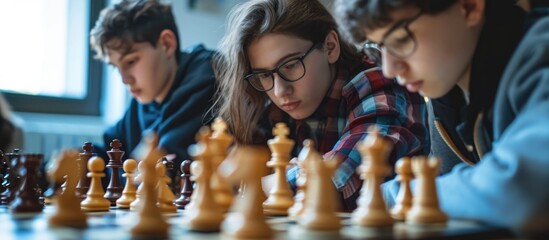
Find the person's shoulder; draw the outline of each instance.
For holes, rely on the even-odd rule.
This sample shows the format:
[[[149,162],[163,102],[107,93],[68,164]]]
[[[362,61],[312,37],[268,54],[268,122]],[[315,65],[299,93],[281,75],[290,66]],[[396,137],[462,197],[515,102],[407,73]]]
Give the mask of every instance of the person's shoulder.
[[[202,44],[195,44],[191,46],[184,49],[182,53],[183,55],[183,61],[188,60],[186,61],[197,60],[211,60],[212,57],[214,53],[214,51],[210,49],[208,49]]]
[[[363,97],[374,92],[384,89],[388,88],[397,87],[396,81],[393,79],[387,78],[384,76],[380,67],[368,64],[362,64],[352,68],[349,75],[349,81],[345,85],[343,89],[344,95],[348,95],[352,92],[357,92]]]

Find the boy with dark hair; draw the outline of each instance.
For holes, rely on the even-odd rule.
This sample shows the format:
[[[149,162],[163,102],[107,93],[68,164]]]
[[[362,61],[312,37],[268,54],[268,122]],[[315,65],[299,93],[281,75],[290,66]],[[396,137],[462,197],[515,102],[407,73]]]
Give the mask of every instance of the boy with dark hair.
[[[337,2],[336,12],[341,25],[355,43],[363,43],[366,52],[378,57],[386,77],[395,77],[412,92],[418,92],[429,98],[429,111],[432,155],[441,158],[444,176],[437,178],[441,206],[451,217],[476,219],[503,226],[520,229],[546,229],[549,225],[549,190],[545,185],[549,180],[549,176],[546,171],[549,167],[549,83],[549,64],[548,18],[540,19],[517,49],[523,35],[527,15],[510,0],[389,0],[385,1],[363,0],[346,0]],[[390,182],[384,188],[388,203],[392,204],[396,195],[397,184]]]
[[[205,121],[205,112],[209,109],[210,100],[214,92],[214,75],[211,65],[212,52],[199,46],[188,52],[179,52],[180,43],[176,24],[169,5],[163,4],[156,0],[124,0],[118,4],[104,9],[91,32],[91,43],[96,52],[97,56],[118,69],[124,83],[132,94],[133,98],[127,111],[119,122],[104,133],[104,140],[107,145],[115,138],[123,142],[123,148],[128,154],[136,147],[144,131],[154,130],[159,136],[159,146],[171,154],[175,154],[175,163],[178,164],[188,157],[187,146],[194,142],[195,134]],[[98,154],[104,154],[104,150],[98,149]]]

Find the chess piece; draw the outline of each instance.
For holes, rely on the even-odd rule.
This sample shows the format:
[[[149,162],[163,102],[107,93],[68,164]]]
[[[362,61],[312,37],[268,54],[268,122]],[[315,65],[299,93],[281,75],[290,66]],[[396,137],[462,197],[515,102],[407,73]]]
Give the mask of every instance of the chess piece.
[[[56,158],[53,166],[48,172],[48,177],[51,182],[63,182],[66,178],[65,190],[60,195],[56,196],[57,200],[55,202],[56,206],[55,211],[48,219],[48,224],[51,226],[65,226],[79,228],[83,228],[87,226],[87,221],[86,214],[81,209],[80,202],[81,202],[80,198],[75,195],[76,187],[79,177],[81,167],[78,166],[79,163],[75,160],[79,157],[77,151],[73,150],[66,150],[62,152],[60,156]]]
[[[89,160],[88,165],[89,173],[87,174],[91,179],[91,183],[85,199],[81,202],[81,206],[82,210],[87,211],[109,211],[110,201],[104,198],[104,192],[101,181],[101,177],[105,177],[105,173],[103,173],[105,167],[104,160],[99,157],[93,157]]]
[[[0,204],[2,204],[2,200],[6,197],[5,191],[7,190],[7,178],[9,170],[9,167],[8,162],[4,156],[4,154],[0,149]]]
[[[121,196],[116,202],[117,208],[128,209],[131,203],[136,199],[136,189],[134,181],[134,174],[137,167],[137,162],[133,159],[126,159],[123,164],[123,169],[125,173],[122,176],[126,178],[126,183]]]
[[[395,169],[396,173],[398,174],[395,180],[400,182],[400,186],[399,191],[396,198],[396,203],[390,213],[393,218],[400,221],[404,221],[407,213],[411,207],[412,203],[412,192],[410,186],[410,182],[413,178],[413,174],[411,165],[411,161],[409,157],[405,157],[400,159],[396,162]]]
[[[147,238],[151,237],[158,238],[163,238],[167,237],[169,229],[169,224],[163,219],[162,215],[157,206],[158,192],[156,188],[159,181],[156,172],[155,166],[157,162],[164,154],[162,151],[157,149],[158,139],[157,134],[151,133],[142,139],[142,141],[135,150],[133,154],[136,159],[141,160],[142,170],[140,173],[143,181],[141,184],[143,193],[141,203],[137,209],[139,217],[137,222],[130,230],[132,235],[139,238],[143,237]]]
[[[188,224],[189,229],[197,231],[215,231],[219,230],[221,222],[223,219],[223,214],[217,203],[213,198],[214,194],[210,184],[212,173],[212,155],[209,137],[210,137],[210,130],[206,127],[202,127],[197,134],[197,144],[191,145],[189,148],[189,154],[195,159],[191,165],[192,180],[196,182],[196,186],[191,199],[192,205],[190,204],[186,210],[188,218]]]
[[[5,153],[6,158],[9,163],[9,167],[8,176],[6,176],[7,182],[6,189],[4,193],[5,196],[2,202],[4,204],[10,204],[14,199],[17,192],[21,187],[22,180],[22,176],[19,175],[19,169],[21,166],[21,157],[20,149],[15,149],[10,153]]]
[[[291,161],[293,164],[297,165],[298,169],[298,174],[296,180],[297,191],[294,198],[294,202],[293,206],[288,209],[288,217],[293,220],[297,220],[303,212],[305,208],[306,197],[307,179],[307,174],[305,164],[311,151],[314,151],[314,142],[308,139],[303,141],[303,147],[298,156]]]
[[[336,215],[337,202],[335,189],[331,177],[335,171],[338,165],[338,161],[334,158],[324,161],[323,157],[315,150],[307,151],[306,159],[304,167],[307,169],[308,179],[305,208],[297,221],[299,225],[309,230],[322,231],[338,231],[341,227],[340,219]],[[313,141],[306,141],[306,148],[313,149],[310,145]]]
[[[213,172],[210,184],[213,192],[215,201],[223,212],[227,212],[229,209],[233,201],[233,194],[231,185],[217,173],[217,170],[222,161],[227,157],[227,150],[229,146],[233,141],[233,137],[227,133],[227,124],[219,117],[214,120],[212,127],[213,131],[209,141],[209,145],[212,152],[212,166]]]
[[[412,163],[411,163],[413,172],[416,177],[416,189],[412,207],[406,216],[406,223],[419,224],[446,223],[448,218],[446,214],[440,210],[438,199],[435,179],[438,173],[438,170],[440,166],[440,162],[438,159],[434,158],[427,159],[427,157],[424,156],[420,157],[416,157],[412,158]]]
[[[90,158],[94,155],[92,151],[93,151],[93,146],[91,142],[85,142],[83,146],[82,147],[83,152],[79,154],[79,157],[77,161],[80,163],[78,164],[80,173],[80,178],[78,184],[76,188],[76,193],[78,197],[82,200],[86,197],[86,194],[89,189],[90,181],[90,180],[87,176],[87,165]]]
[[[263,212],[262,205],[264,195],[261,183],[261,179],[266,173],[265,163],[270,157],[270,153],[267,148],[256,146],[236,146],[231,157],[222,162],[218,170],[223,176],[234,184],[238,184],[241,180],[246,187],[241,197],[236,198],[230,212],[222,223],[221,227],[222,233],[233,238],[261,238],[265,239],[269,238],[273,235],[273,231],[266,222]]]
[[[120,198],[123,189],[120,180],[120,175],[119,170],[122,166],[122,162],[121,160],[125,152],[120,150],[120,147],[122,147],[122,143],[118,139],[114,139],[110,144],[111,148],[107,153],[109,157],[109,161],[106,167],[111,169],[111,174],[110,181],[105,194],[105,199],[109,200],[112,206],[116,206],[116,200]]]
[[[158,196],[157,205],[161,212],[166,213],[174,213],[177,211],[177,207],[173,203],[175,196],[168,185],[172,179],[166,175],[166,168],[163,162],[156,163],[156,174],[159,179],[157,188],[158,190]]]
[[[15,198],[11,204],[11,211],[14,213],[37,213],[42,211],[44,207],[43,203],[39,199],[40,196],[37,193],[36,188],[38,176],[38,170],[43,158],[43,154],[21,154],[21,162],[25,170],[24,181]]]
[[[271,160],[267,162],[267,166],[275,169],[275,174],[276,178],[274,186],[269,192],[269,196],[265,202],[263,202],[264,212],[270,215],[288,215],[288,209],[294,204],[293,193],[287,181],[286,174],[286,169],[289,164],[290,158],[291,158],[290,153],[294,145],[294,141],[288,138],[289,131],[287,127],[284,123],[277,123],[273,129],[273,135],[275,135],[274,139],[269,140],[268,144],[271,151]]]
[[[388,211],[382,196],[380,185],[384,177],[390,172],[390,168],[386,162],[392,147],[390,141],[380,136],[379,131],[373,126],[368,129],[369,134],[364,141],[358,143],[358,149],[362,157],[362,163],[357,170],[364,182],[360,192],[360,196],[357,200],[357,208],[352,212],[351,219],[352,223],[360,226],[369,227],[377,227],[390,226],[394,223]]]
[[[139,185],[136,192],[136,197],[130,204],[130,211],[134,211],[138,210],[141,205],[141,200],[143,196],[143,189],[144,185],[142,184],[139,184]],[[140,182],[142,183],[142,174],[141,174],[144,170],[144,166],[142,162],[139,162],[137,167],[139,174],[134,178],[134,182],[138,183]]]
[[[192,161],[188,160],[184,160],[186,161],[183,161],[180,167],[181,173],[181,187],[180,196],[176,201],[175,199],[174,203],[178,208],[183,209],[184,209],[186,205],[190,202],[190,198],[193,192],[192,181],[191,183],[190,176],[191,176],[190,172],[190,168]]]

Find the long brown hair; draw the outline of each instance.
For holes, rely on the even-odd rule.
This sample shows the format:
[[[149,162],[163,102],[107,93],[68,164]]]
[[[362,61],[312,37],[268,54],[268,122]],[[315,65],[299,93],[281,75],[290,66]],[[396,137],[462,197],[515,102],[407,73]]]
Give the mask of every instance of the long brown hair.
[[[333,17],[321,3],[316,0],[252,0],[233,8],[229,15],[226,34],[220,42],[218,54],[214,58],[214,69],[218,83],[218,90],[214,108],[218,113],[228,124],[238,142],[246,144],[252,143],[252,139],[257,128],[257,124],[264,111],[269,100],[267,94],[254,90],[243,78],[250,70],[246,49],[252,41],[268,33],[276,33],[294,36],[316,43],[322,43],[330,31],[337,31],[337,26]],[[343,64],[360,59],[355,48],[340,41],[341,55],[336,64]]]

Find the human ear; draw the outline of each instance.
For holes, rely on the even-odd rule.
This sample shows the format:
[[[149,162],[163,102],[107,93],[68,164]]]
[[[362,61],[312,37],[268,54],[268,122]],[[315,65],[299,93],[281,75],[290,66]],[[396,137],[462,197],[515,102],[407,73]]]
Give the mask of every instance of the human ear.
[[[325,39],[324,43],[324,47],[327,51],[328,55],[328,61],[330,64],[334,64],[339,58],[341,49],[340,46],[339,38],[338,34],[335,30],[331,30],[328,34]]]
[[[172,56],[177,52],[178,48],[177,39],[175,35],[172,30],[165,29],[160,33],[159,38],[157,43],[157,47],[161,47],[160,48],[166,55],[171,57]]]
[[[462,13],[465,17],[468,26],[475,26],[482,22],[484,18],[485,6],[485,0],[460,0],[459,5],[460,3],[460,9]]]

